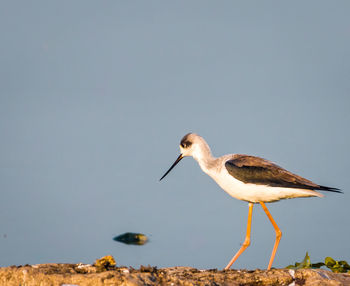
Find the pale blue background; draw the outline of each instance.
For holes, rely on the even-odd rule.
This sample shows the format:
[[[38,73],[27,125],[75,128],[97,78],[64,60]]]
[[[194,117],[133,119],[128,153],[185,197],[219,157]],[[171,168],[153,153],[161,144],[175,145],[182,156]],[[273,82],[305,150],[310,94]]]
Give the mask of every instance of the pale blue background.
[[[203,173],[193,159],[184,159],[162,183],[158,180],[178,156],[178,143],[189,130],[201,134],[208,142],[217,156],[227,153],[247,153],[267,158],[290,170],[321,184],[342,188],[344,195],[328,193],[324,199],[317,198],[291,200],[267,205],[284,234],[273,266],[282,267],[300,260],[308,250],[314,263],[329,256],[350,261],[349,230],[349,159],[350,30],[350,1],[10,1],[1,1],[0,16],[0,135],[0,265],[55,262],[92,262],[99,257],[112,253],[119,265],[193,266],[200,268],[223,268],[243,242],[248,208],[247,203],[231,198]],[[253,217],[252,245],[234,265],[238,268],[266,268],[272,248],[275,234],[261,207],[256,206]],[[127,231],[142,232],[150,236],[151,242],[144,246],[129,246],[113,241],[112,237]]]

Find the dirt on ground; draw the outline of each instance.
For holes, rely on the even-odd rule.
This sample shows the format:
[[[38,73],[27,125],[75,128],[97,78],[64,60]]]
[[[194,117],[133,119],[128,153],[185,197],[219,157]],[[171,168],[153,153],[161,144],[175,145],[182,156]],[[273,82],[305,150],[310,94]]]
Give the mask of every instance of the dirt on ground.
[[[283,269],[261,270],[232,270],[220,271],[215,269],[207,270],[200,270],[188,267],[180,267],[160,268],[148,266],[141,266],[139,270],[129,267],[117,267],[113,265],[109,265],[105,268],[87,264],[55,264],[45,264],[18,266],[13,266],[0,268],[0,285],[13,286],[35,286],[39,285],[43,286],[50,285],[68,286],[77,285],[81,286],[86,285],[184,285],[288,285],[350,285],[350,274],[338,274],[323,270],[306,269],[294,270]]]

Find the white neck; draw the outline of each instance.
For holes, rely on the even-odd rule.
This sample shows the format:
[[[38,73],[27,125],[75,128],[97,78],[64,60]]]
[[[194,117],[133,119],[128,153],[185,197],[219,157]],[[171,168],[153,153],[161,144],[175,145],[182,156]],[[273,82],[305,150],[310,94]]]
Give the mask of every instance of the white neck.
[[[198,162],[201,168],[205,173],[209,174],[210,169],[211,169],[216,158],[214,157],[213,156],[209,147],[207,143],[204,141],[197,145],[194,152],[192,154],[193,158]]]

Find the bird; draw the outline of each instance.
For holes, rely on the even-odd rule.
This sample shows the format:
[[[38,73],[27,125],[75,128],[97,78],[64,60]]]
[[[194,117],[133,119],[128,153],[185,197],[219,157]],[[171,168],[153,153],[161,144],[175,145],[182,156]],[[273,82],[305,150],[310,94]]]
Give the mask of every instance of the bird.
[[[249,247],[250,243],[252,215],[254,204],[260,204],[274,228],[276,236],[275,241],[267,269],[271,269],[282,235],[281,231],[265,204],[285,199],[307,197],[321,197],[325,196],[317,191],[324,191],[342,193],[341,189],[319,185],[311,181],[289,171],[268,160],[255,156],[240,154],[229,154],[217,158],[212,155],[210,147],[202,137],[194,133],[188,133],[180,140],[180,154],[168,170],[160,179],[160,181],[185,157],[193,157],[198,163],[203,172],[210,176],[221,188],[231,196],[239,200],[247,202],[249,207],[245,240],[238,251],[232,258],[224,269],[225,270],[229,269],[242,253]]]

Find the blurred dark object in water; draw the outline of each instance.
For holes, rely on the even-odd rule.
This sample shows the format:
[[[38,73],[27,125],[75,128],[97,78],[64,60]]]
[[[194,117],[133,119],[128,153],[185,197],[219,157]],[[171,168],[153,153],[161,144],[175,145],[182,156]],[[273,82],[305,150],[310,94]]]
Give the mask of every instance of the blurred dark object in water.
[[[122,234],[113,238],[113,240],[127,244],[140,245],[144,245],[148,240],[147,236],[143,234],[139,233],[134,233],[129,232]]]

